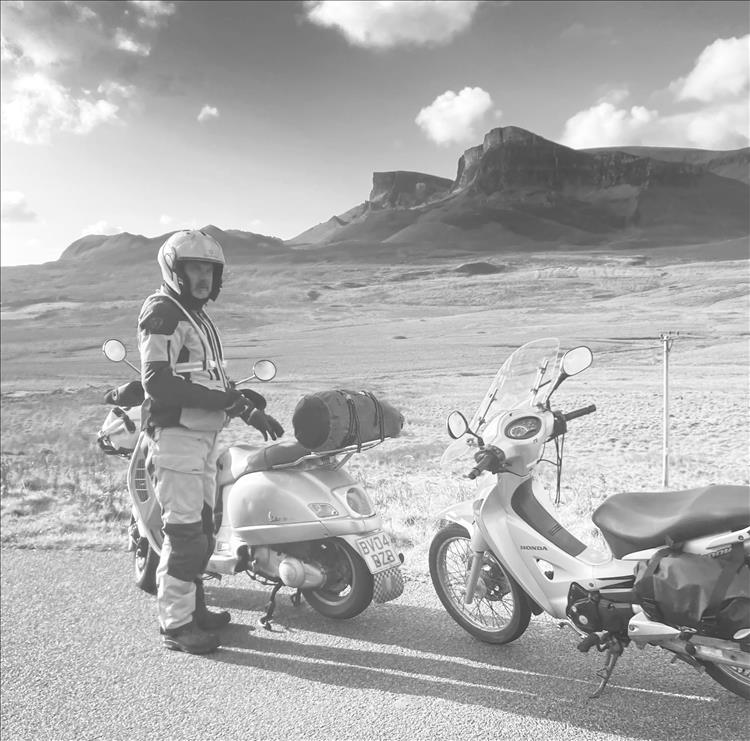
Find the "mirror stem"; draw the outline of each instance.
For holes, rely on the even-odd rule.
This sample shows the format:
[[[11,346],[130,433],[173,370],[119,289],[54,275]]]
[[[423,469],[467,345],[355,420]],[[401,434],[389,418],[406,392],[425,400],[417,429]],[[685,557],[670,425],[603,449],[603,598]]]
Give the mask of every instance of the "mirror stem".
[[[129,361],[127,359],[123,359],[123,363],[124,362],[130,367],[134,370],[140,375],[141,372],[140,369],[135,366]]]

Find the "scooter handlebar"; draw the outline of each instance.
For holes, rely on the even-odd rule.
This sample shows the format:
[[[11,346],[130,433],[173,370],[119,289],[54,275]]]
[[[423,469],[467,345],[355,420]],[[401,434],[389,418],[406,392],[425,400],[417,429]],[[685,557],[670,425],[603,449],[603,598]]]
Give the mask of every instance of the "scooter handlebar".
[[[476,479],[484,470],[498,470],[500,466],[505,461],[505,453],[500,449],[493,446],[489,446],[483,450],[478,452],[475,456],[477,464],[466,476],[470,479]]]
[[[576,418],[590,414],[596,411],[596,406],[593,404],[573,411],[568,413],[562,414],[563,418],[566,422]]]

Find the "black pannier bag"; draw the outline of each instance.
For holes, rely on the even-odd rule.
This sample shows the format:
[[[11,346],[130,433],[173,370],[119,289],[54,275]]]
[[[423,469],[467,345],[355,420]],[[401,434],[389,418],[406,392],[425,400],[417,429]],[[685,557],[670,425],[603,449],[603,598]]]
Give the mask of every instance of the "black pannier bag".
[[[383,440],[400,434],[404,421],[403,415],[391,405],[366,391],[330,390],[304,396],[298,403],[293,414],[294,434],[299,443],[312,451],[334,451],[354,445],[360,446],[365,443]]]
[[[750,627],[750,567],[746,561],[742,543],[734,545],[729,553],[719,556],[700,555],[683,553],[674,547],[668,547],[659,551],[647,562],[638,564],[636,568],[634,590],[645,613],[651,618],[679,628],[691,628],[702,634],[716,638],[731,639],[738,630]]]

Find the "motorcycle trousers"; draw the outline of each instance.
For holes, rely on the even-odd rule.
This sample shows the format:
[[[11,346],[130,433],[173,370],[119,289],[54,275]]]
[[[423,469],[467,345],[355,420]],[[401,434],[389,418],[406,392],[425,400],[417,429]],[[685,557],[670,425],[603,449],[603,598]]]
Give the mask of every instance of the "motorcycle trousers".
[[[162,510],[162,520],[165,534],[159,564],[156,572],[159,621],[162,629],[174,629],[191,622],[196,605],[196,579],[202,573],[211,554],[213,539],[211,512],[214,504],[216,483],[217,433],[191,430],[180,427],[156,428],[150,441],[149,463],[153,468],[156,497]]]

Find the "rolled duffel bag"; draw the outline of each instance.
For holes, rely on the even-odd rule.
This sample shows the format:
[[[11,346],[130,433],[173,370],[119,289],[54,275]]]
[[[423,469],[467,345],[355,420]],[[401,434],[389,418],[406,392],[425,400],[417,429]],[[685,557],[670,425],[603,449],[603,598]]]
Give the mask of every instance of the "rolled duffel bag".
[[[330,390],[304,396],[296,406],[293,416],[293,426],[296,439],[311,451],[331,451],[397,436],[403,427],[404,417],[397,409],[366,391]]]

